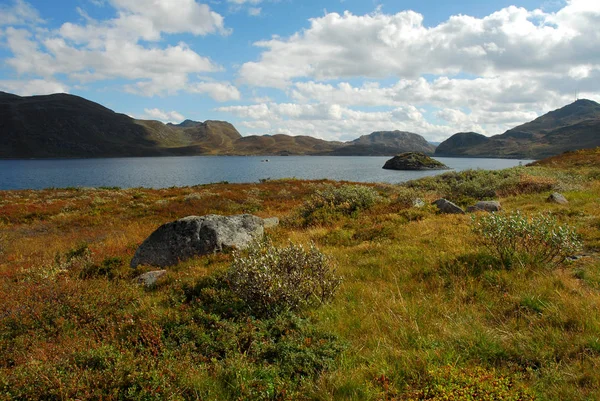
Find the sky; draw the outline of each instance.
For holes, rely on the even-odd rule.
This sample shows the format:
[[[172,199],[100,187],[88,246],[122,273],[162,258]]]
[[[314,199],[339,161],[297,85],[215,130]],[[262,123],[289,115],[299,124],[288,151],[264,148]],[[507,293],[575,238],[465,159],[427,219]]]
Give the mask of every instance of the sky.
[[[582,97],[600,102],[600,0],[405,0],[59,0],[0,0],[0,90],[24,96],[63,92],[84,97],[131,117],[178,123],[186,119],[231,121],[243,136],[269,134],[308,135],[324,139],[346,141],[377,131],[401,130],[417,133],[432,141],[441,141],[458,132],[475,131],[491,137]]]

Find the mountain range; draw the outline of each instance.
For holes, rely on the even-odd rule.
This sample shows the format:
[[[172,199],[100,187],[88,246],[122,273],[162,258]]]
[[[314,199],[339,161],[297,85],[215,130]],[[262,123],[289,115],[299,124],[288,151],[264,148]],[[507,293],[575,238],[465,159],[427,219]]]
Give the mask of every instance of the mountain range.
[[[77,96],[65,94],[26,97],[0,92],[0,158],[47,158],[104,157],[182,155],[390,155],[409,151],[419,151],[432,154],[436,148],[419,135],[398,131],[373,133],[348,142],[327,141],[307,136],[272,135],[243,137],[232,124],[222,121],[210,121],[201,122],[186,120],[179,124],[164,124],[158,121],[134,119],[126,115],[117,113],[101,105]]]
[[[242,136],[233,125],[227,122],[210,120],[202,122],[186,120],[179,124],[165,124],[159,121],[135,119],[115,112],[97,103],[69,94],[22,97],[0,91],[0,158],[48,158],[207,155],[361,155],[385,156],[414,151],[442,157],[494,157],[539,159],[571,150],[600,146],[600,104],[590,100],[582,99],[496,136],[489,137],[473,132],[458,133],[436,146],[417,134],[399,131],[377,131],[348,142],[328,141],[308,136],[270,135],[258,136]]]
[[[473,132],[457,133],[440,144],[436,149],[435,156],[466,157],[494,157],[540,159],[569,151],[600,146],[600,104],[590,100],[582,99],[564,107],[550,112],[530,122],[511,129],[500,135],[489,137]]]

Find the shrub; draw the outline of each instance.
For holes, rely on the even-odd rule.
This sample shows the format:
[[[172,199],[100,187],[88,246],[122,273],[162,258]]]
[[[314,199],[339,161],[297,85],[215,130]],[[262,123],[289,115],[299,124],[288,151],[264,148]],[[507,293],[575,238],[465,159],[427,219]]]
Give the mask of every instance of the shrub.
[[[517,167],[509,169],[492,171],[484,170],[467,170],[459,172],[449,172],[436,176],[423,178],[405,183],[406,187],[424,190],[435,191],[440,196],[461,204],[471,204],[474,200],[493,199],[502,196],[522,194],[539,193],[551,190],[556,186],[556,180],[545,177],[538,177],[523,173],[525,168]]]
[[[407,187],[403,186],[399,186],[397,190],[397,194],[396,196],[395,203],[404,208],[410,208],[414,206],[415,202],[422,197],[421,193],[414,188]]]
[[[88,264],[83,266],[79,276],[83,279],[95,278],[100,277],[104,277],[109,279],[113,279],[116,274],[115,270],[116,270],[123,265],[122,259],[118,257],[109,257],[104,259],[100,265],[92,264]]]
[[[338,187],[328,185],[325,189],[317,191],[310,199],[303,204],[299,211],[299,216],[302,221],[302,225],[319,224],[325,224],[342,216],[348,216],[371,207],[378,201],[380,197],[377,191],[369,187],[358,185],[345,185]]]
[[[49,279],[68,272],[77,272],[91,267],[93,264],[91,251],[86,243],[81,243],[80,245],[68,251],[63,255],[59,252],[55,253],[54,263],[47,265],[42,265],[34,266],[28,270],[28,275],[30,279]]]
[[[536,399],[535,395],[530,391],[515,385],[515,381],[511,378],[500,374],[493,369],[489,370],[479,367],[468,369],[461,369],[450,366],[429,371],[426,386],[422,389],[406,395],[405,399],[413,401],[420,400],[478,400],[531,401]]]
[[[226,278],[233,293],[245,302],[256,316],[264,316],[273,315],[287,310],[294,311],[311,306],[317,306],[332,299],[340,284],[341,280],[335,273],[329,258],[322,253],[312,244],[307,251],[300,245],[290,244],[283,248],[276,248],[269,242],[263,242],[252,245],[246,258],[237,253],[234,254],[234,260],[227,273]]]
[[[65,253],[65,262],[70,263],[78,259],[89,259],[91,255],[91,252],[88,247],[87,243],[80,243],[77,247],[72,249]]]
[[[518,212],[505,215],[496,213],[480,217],[473,217],[472,224],[473,232],[479,236],[479,240],[493,253],[499,257],[505,267],[510,267],[515,260],[523,264],[529,263],[533,265],[555,267],[565,261],[566,257],[572,255],[582,248],[582,242],[573,228],[559,225],[557,221],[552,215],[542,214],[529,218]]]

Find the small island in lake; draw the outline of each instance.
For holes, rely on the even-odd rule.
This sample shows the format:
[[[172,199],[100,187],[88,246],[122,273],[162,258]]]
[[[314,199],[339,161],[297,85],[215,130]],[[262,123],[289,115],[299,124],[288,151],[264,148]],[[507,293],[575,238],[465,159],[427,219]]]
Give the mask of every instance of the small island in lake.
[[[407,152],[395,156],[391,159],[387,161],[382,169],[401,170],[438,170],[449,169],[449,167],[442,163],[420,152]]]

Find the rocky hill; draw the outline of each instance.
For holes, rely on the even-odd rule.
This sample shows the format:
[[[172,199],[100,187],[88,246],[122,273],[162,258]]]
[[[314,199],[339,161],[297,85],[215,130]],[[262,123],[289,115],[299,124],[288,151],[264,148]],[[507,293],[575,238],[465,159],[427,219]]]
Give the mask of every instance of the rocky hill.
[[[398,170],[436,170],[449,169],[449,167],[442,163],[420,152],[407,152],[395,156],[384,164],[383,169]]]
[[[157,121],[136,120],[126,115],[117,113],[98,104],[77,96],[62,94],[42,96],[22,97],[0,92],[0,157],[5,158],[91,157],[186,155],[209,153],[216,149],[228,149],[235,140],[242,137],[230,123],[216,121],[209,121],[183,127],[163,124]]]
[[[0,92],[0,158],[52,158],[184,155],[384,155],[391,155],[407,151],[419,151],[431,154],[435,148],[419,135],[400,131],[376,132],[346,143],[323,140],[306,136],[273,135],[243,137],[232,124],[222,121],[210,121],[200,122],[187,120],[179,124],[164,124],[158,121],[146,120],[137,120],[80,97],[66,94],[25,97]]]
[[[312,155],[333,150],[344,145],[340,142],[327,141],[307,136],[292,136],[279,134],[277,135],[269,135],[259,136],[253,135],[240,138],[236,143],[236,150],[237,154],[252,155]]]
[[[374,132],[368,135],[364,135],[352,141],[346,143],[341,147],[335,150],[328,152],[329,155],[357,155],[384,156],[395,155],[401,153],[414,151],[429,154],[433,154],[436,147],[428,142],[420,135],[408,132],[399,131],[382,131]]]
[[[590,100],[582,99],[564,107],[546,114],[530,122],[511,129],[500,135],[489,137],[474,133],[457,133],[440,144],[435,152],[435,156],[528,158],[539,159],[559,154],[568,151],[600,146],[600,104]]]
[[[448,156],[452,156],[457,154],[468,155],[469,150],[477,146],[488,142],[490,139],[483,135],[473,132],[462,132],[453,135],[445,141],[441,143],[435,150],[435,155],[439,157]]]

